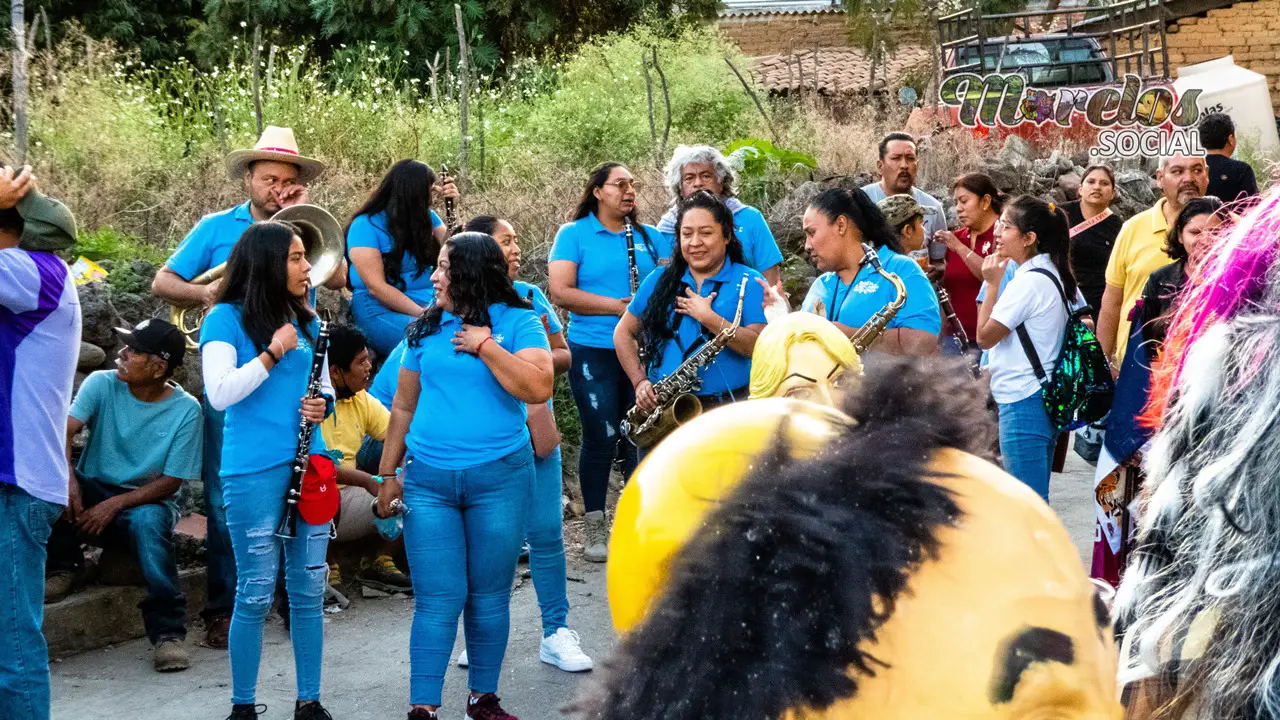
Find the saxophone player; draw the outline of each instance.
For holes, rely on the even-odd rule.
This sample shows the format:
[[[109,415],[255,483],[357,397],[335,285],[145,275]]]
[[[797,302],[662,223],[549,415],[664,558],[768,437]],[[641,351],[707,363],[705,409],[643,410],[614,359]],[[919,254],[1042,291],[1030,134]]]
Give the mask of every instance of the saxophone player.
[[[669,266],[646,277],[614,330],[614,342],[621,365],[635,387],[637,408],[651,413],[660,403],[653,383],[669,375],[704,344],[731,325],[742,299],[741,325],[725,349],[697,372],[703,384],[695,393],[704,411],[725,403],[748,398],[750,359],[757,337],[767,322],[762,308],[764,276],[745,264],[742,247],[735,235],[733,215],[723,202],[708,192],[700,191],[681,202],[676,221],[676,235],[679,245]],[[642,345],[648,362],[647,368],[639,361]],[[744,296],[737,292],[745,278],[747,282]]]
[[[822,315],[851,337],[877,312],[894,302],[898,293],[886,274],[897,275],[904,287],[906,295],[901,308],[889,320],[885,330],[872,346],[876,350],[893,354],[928,355],[937,351],[941,320],[937,297],[925,273],[917,263],[902,253],[903,249],[880,211],[863,190],[837,189],[823,191],[809,204],[803,219],[807,253],[811,261],[822,274],[812,283],[801,309]],[[872,263],[865,263],[864,243],[874,249],[885,272],[877,272]]]

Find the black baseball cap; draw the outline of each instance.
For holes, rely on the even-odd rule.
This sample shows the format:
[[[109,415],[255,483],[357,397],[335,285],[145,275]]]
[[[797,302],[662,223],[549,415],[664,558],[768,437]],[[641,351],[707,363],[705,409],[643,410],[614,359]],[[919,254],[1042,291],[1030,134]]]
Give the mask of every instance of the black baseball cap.
[[[122,328],[115,329],[127,347],[137,352],[155,355],[165,360],[172,370],[182,364],[186,350],[186,343],[183,335],[173,324],[160,319],[146,319],[135,326],[133,330]]]

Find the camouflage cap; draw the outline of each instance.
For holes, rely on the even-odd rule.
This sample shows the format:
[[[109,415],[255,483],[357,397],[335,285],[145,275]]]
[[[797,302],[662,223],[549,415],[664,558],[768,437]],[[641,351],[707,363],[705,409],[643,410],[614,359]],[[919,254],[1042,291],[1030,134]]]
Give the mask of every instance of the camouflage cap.
[[[903,225],[917,215],[923,217],[927,211],[918,203],[912,195],[906,194],[889,195],[877,203],[888,224],[892,229]]]

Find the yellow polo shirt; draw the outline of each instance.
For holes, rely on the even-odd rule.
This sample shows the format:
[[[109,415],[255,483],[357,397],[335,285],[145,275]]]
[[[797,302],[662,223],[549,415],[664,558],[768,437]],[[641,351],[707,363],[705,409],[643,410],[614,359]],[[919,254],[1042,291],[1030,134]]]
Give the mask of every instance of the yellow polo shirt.
[[[321,431],[326,447],[332,453],[341,453],[334,460],[343,468],[355,468],[358,454],[366,436],[379,441],[385,441],[389,418],[389,411],[366,391],[362,391],[349,398],[336,401],[334,411],[321,425]]]
[[[1129,314],[1142,293],[1150,273],[1172,262],[1165,250],[1168,227],[1164,213],[1167,202],[1162,196],[1153,207],[1132,217],[1123,224],[1109,259],[1105,274],[1106,285],[1124,290],[1115,346],[1116,361],[1118,365],[1123,362],[1130,332]]]

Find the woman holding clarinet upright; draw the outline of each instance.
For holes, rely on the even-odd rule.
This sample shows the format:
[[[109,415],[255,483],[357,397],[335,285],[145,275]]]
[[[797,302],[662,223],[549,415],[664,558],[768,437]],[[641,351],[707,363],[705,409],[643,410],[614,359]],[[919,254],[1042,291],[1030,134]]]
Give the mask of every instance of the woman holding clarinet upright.
[[[628,479],[637,464],[636,448],[622,438],[620,427],[627,409],[634,404],[634,390],[614,350],[614,329],[644,278],[671,257],[671,247],[654,227],[640,224],[637,218],[637,193],[642,186],[624,165],[609,162],[594,169],[570,222],[560,227],[549,257],[549,293],[553,303],[569,311],[568,341],[573,360],[568,376],[583,430],[579,462],[579,475],[586,513],[584,558],[592,562],[606,562],[608,529],[604,513],[611,467],[621,448],[623,477]]]
[[[306,398],[320,325],[307,301],[310,267],[303,242],[295,228],[287,223],[261,222],[247,229],[229,256],[225,283],[219,299],[204,320],[201,335],[204,385],[211,406],[226,413],[221,469],[228,524],[238,575],[234,610],[229,636],[233,707],[229,720],[255,720],[259,714],[255,708],[264,621],[271,606],[280,559],[283,552],[291,619],[290,631],[298,677],[294,720],[333,720],[319,702],[322,653],[322,612],[327,573],[328,525],[312,525],[298,518],[294,537],[287,539],[277,536],[286,512],[286,497],[299,444],[299,411],[312,425],[311,454],[324,454],[323,440],[316,428],[331,408],[333,393],[327,377],[327,362],[322,363],[321,386],[326,397]]]

